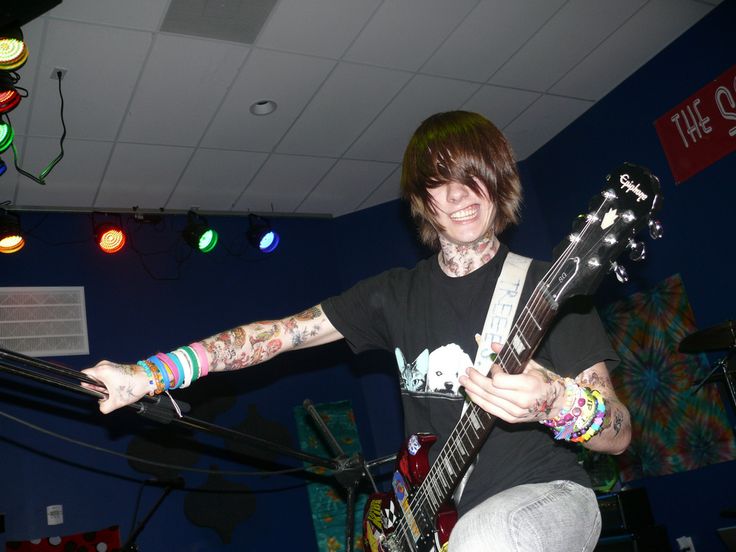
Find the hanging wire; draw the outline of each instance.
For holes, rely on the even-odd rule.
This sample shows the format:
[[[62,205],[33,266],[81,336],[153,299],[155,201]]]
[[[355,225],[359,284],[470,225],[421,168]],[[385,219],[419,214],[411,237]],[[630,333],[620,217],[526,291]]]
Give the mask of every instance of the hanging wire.
[[[38,177],[22,169],[18,164],[18,156],[16,147],[14,143],[11,144],[14,161],[14,165],[18,173],[42,185],[46,184],[45,179],[48,175],[64,156],[64,150],[63,145],[67,132],[64,117],[64,101],[61,84],[62,76],[62,72],[57,72],[58,82],[58,88],[60,100],[60,117],[63,131],[59,141],[60,152],[55,159],[50,162],[41,172]],[[12,127],[11,122],[7,114],[3,114],[7,122]]]

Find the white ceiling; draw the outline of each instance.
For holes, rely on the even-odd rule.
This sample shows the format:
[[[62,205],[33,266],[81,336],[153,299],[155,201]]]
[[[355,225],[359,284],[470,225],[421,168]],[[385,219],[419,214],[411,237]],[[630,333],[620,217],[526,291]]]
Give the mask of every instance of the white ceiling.
[[[63,0],[61,5],[23,27],[30,53],[29,61],[20,71],[20,84],[31,92],[11,114],[21,168],[36,176],[58,155],[61,130],[58,84],[52,77],[55,68],[67,69],[62,85],[67,133],[64,157],[41,185],[15,172],[11,150],[2,155],[10,170],[0,178],[0,202],[10,200],[16,209],[83,210],[159,210],[179,212],[194,208],[210,213],[271,212],[281,214],[338,216],[397,198],[401,152],[413,129],[431,113],[461,108],[485,113],[508,135],[520,161],[529,156],[716,6],[718,0],[278,0],[253,45],[159,32],[171,0]],[[188,0],[189,9],[230,17],[239,10],[240,0]],[[279,108],[269,116],[252,116],[248,106],[264,98],[276,101]]]

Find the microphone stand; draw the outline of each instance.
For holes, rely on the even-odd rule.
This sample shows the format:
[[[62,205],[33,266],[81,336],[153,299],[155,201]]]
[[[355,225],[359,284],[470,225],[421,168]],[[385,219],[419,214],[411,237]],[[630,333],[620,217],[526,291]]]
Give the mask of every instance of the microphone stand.
[[[369,470],[375,466],[394,460],[396,455],[387,456],[367,463],[359,452],[348,457],[323,421],[310,401],[306,399],[303,404],[336,456],[331,459],[320,457],[251,435],[217,425],[189,416],[190,405],[167,396],[159,395],[152,397],[147,395],[138,401],[127,406],[146,418],[164,424],[172,423],[226,438],[243,441],[269,451],[333,470],[335,480],[345,489],[347,514],[345,536],[347,552],[353,552],[353,533],[356,490],[364,475],[368,477],[375,491],[378,490]],[[48,361],[44,361],[15,352],[0,348],[0,370],[46,384],[98,398],[106,398],[107,394],[84,387],[75,381],[99,385],[98,381],[82,372]],[[135,540],[166,497],[175,487],[170,483],[144,519],[128,538],[122,549],[123,552],[137,552]]]
[[[703,378],[699,381],[691,393],[693,396],[705,383],[710,383],[722,377],[729,392],[729,396],[734,413],[736,414],[736,385],[734,382],[733,377],[736,373],[733,369],[729,369],[731,361],[736,361],[736,344],[730,348],[726,356],[716,362],[712,370]],[[723,373],[716,376],[715,374],[719,370]]]
[[[368,477],[373,487],[375,493],[379,491],[370,472],[370,467],[390,461],[395,460],[396,454],[367,463],[359,452],[348,457],[339,444],[310,400],[306,399],[302,404],[324,437],[332,451],[336,456],[335,460],[339,466],[335,474],[335,478],[342,486],[346,493],[346,516],[345,539],[345,552],[353,552],[355,505],[357,487],[365,474]]]
[[[121,552],[138,552],[138,547],[136,543],[136,539],[144,529],[147,524],[164,500],[172,491],[176,486],[172,483],[168,483],[165,487],[164,491],[156,502],[151,508],[145,517],[131,533],[126,541],[121,548]]]

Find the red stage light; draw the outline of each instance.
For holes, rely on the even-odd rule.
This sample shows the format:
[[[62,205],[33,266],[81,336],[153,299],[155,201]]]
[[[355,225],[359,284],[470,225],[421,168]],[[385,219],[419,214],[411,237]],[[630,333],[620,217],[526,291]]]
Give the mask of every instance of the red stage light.
[[[115,225],[106,224],[98,227],[96,234],[98,245],[103,252],[110,254],[119,252],[125,244],[126,240],[126,236],[123,230]]]
[[[0,91],[0,113],[5,113],[10,111],[16,107],[19,103],[21,98],[20,94],[14,89],[9,89],[11,90]]]

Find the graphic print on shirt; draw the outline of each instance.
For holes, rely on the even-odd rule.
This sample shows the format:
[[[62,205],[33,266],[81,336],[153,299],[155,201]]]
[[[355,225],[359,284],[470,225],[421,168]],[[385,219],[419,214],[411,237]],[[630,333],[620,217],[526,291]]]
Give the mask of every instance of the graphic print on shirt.
[[[459,345],[453,343],[438,348],[430,353],[427,349],[423,350],[414,361],[407,363],[401,350],[397,347],[395,351],[400,377],[400,384],[402,389],[411,392],[457,396],[459,392],[460,385],[458,379],[473,362],[467,353],[465,353]]]

